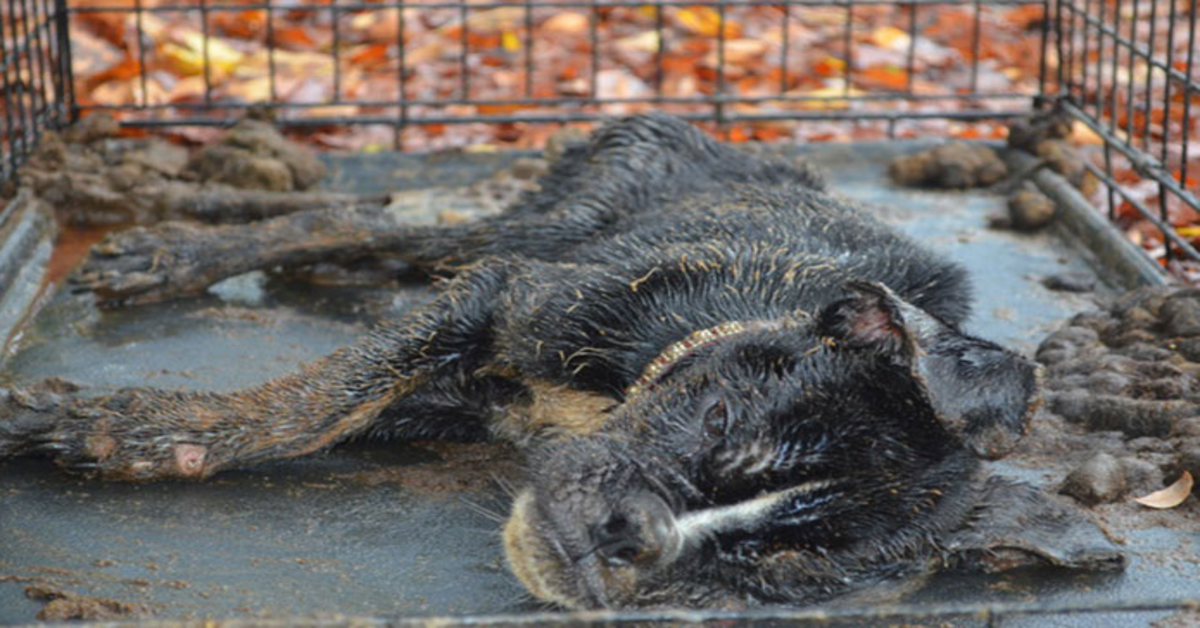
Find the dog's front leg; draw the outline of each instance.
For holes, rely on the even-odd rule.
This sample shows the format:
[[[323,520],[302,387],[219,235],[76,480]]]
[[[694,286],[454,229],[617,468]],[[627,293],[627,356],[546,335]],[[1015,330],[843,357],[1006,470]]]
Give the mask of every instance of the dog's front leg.
[[[135,388],[89,397],[75,386],[53,381],[0,393],[0,456],[46,452],[64,466],[108,478],[138,480],[168,477],[203,478],[217,471],[271,459],[293,457],[316,452],[367,430],[383,410],[426,383],[455,369],[474,369],[490,358],[492,314],[507,280],[506,266],[500,263],[481,266],[454,279],[434,302],[394,322],[380,325],[358,342],[301,368],[299,372],[254,387],[228,393],[188,392]]]

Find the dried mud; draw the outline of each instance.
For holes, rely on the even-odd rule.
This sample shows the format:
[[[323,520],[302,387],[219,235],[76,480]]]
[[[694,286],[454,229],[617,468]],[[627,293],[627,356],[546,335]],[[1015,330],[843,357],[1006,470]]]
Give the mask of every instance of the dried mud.
[[[1174,509],[1155,510],[1133,503],[1132,498],[1157,490],[1179,478],[1183,471],[1200,473],[1200,289],[1163,287],[1140,289],[1120,297],[1104,309],[1077,315],[1042,341],[1036,357],[1044,367],[1045,403],[1014,461],[1033,468],[1049,469],[1062,479],[1059,490],[1088,506],[1113,530],[1159,527],[1193,530],[1200,507],[1194,494]]]
[[[420,441],[413,444],[438,455],[439,460],[418,465],[389,467],[342,475],[337,477],[372,486],[382,484],[391,484],[424,496],[446,496],[464,493],[479,493],[490,489],[498,483],[502,484],[520,476],[522,466],[522,458],[515,447],[502,443],[453,443],[433,441]]]
[[[35,615],[39,621],[98,620],[123,619],[150,615],[150,609],[144,605],[105,598],[84,596],[46,584],[33,584],[25,587],[25,595],[31,599],[45,602],[45,606]]]

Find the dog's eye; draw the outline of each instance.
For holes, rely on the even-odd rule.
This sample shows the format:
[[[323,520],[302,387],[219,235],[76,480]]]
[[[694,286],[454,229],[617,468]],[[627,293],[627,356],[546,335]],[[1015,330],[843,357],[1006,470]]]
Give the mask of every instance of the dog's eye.
[[[712,438],[722,438],[727,434],[729,420],[727,403],[723,398],[715,397],[707,403],[703,413],[702,425],[705,436]]]

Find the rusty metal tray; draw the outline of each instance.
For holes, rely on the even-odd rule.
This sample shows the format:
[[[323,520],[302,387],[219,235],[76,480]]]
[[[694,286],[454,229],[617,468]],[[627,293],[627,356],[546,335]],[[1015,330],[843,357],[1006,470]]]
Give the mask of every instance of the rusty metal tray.
[[[205,483],[101,484],[65,475],[41,459],[0,462],[0,624],[31,623],[41,606],[24,595],[26,585],[43,582],[85,594],[145,605],[161,620],[221,619],[239,623],[379,624],[386,618],[447,617],[450,624],[665,623],[831,620],[854,625],[875,614],[883,626],[906,620],[981,626],[1007,614],[1004,625],[1142,625],[1170,614],[1180,600],[1200,599],[1199,534],[1158,528],[1122,531],[1133,560],[1124,574],[1078,575],[1033,571],[990,577],[937,576],[901,608],[814,610],[774,609],[750,613],[546,614],[505,571],[493,512],[505,512],[506,496],[493,480],[497,471],[518,466],[515,453],[500,444],[357,443],[318,457],[225,473]],[[27,381],[55,374],[96,386],[152,385],[161,387],[229,389],[273,377],[351,340],[374,320],[402,311],[428,292],[420,285],[397,290],[316,287],[254,277],[231,280],[204,297],[100,313],[83,296],[57,293],[26,329],[18,351],[0,366],[0,380]],[[988,216],[1003,212],[1004,197],[996,191],[950,192],[901,189],[888,182],[884,172],[889,156],[920,148],[920,142],[805,146],[797,149],[828,170],[834,189],[877,206],[887,222],[964,264],[976,278],[978,309],[967,329],[1028,353],[1063,318],[1092,307],[1095,296],[1050,292],[1040,279],[1067,270],[1096,273],[1097,261],[1066,229],[1025,236],[987,228]],[[489,176],[518,153],[422,155],[381,154],[329,157],[331,187],[365,192],[458,185]],[[1001,464],[999,471],[1045,484],[1059,480],[1050,472]],[[1105,285],[1102,266],[1099,293],[1122,287]],[[29,254],[27,266],[45,262]]]

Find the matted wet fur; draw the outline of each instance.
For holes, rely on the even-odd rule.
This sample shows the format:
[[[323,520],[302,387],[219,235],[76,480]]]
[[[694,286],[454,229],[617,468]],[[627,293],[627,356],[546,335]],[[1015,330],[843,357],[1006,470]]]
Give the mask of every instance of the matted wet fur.
[[[1125,561],[1082,513],[1025,485],[983,476],[980,460],[1009,452],[1026,430],[1039,393],[1032,362],[959,329],[970,309],[966,273],[887,228],[853,203],[827,191],[819,176],[792,164],[755,158],[722,146],[683,122],[664,116],[639,116],[612,123],[559,159],[540,187],[498,217],[458,227],[413,227],[389,244],[392,252],[420,266],[455,269],[435,300],[290,376],[231,393],[175,392],[141,388],[84,398],[73,385],[52,381],[0,393],[0,455],[47,452],[67,468],[114,479],[203,478],[223,469],[313,453],[355,436],[509,438],[527,449],[531,473],[503,533],[511,571],[540,599],[575,608],[679,605],[734,608],[765,603],[812,603],[907,582],[938,567],[993,570],[1031,562],[1086,568],[1119,568]]]

